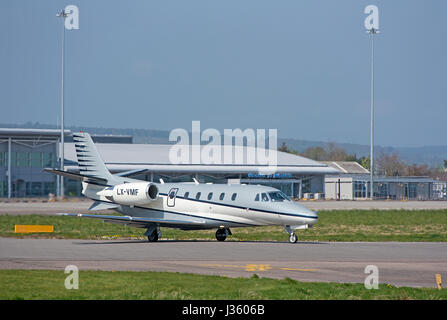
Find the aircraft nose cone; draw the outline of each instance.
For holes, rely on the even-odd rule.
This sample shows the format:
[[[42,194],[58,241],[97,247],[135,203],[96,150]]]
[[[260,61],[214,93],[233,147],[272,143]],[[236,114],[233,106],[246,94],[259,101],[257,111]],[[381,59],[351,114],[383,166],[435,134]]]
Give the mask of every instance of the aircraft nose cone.
[[[318,212],[316,211],[309,210],[311,211],[311,214],[310,215],[314,217],[310,222],[309,225],[313,225],[317,223],[318,221]]]
[[[311,210],[301,205],[297,206],[296,204],[294,210],[294,211],[296,215],[309,220],[313,220],[311,224],[315,224],[318,220],[318,212],[316,211]]]

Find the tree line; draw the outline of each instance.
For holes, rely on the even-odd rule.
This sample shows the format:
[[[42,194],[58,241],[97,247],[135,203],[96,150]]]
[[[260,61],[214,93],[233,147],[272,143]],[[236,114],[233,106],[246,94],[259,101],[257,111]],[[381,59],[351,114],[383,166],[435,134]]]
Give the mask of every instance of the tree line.
[[[437,166],[433,167],[426,164],[419,165],[417,164],[409,164],[402,160],[397,153],[388,154],[384,153],[379,153],[375,159],[375,175],[394,176],[426,176],[435,177],[446,172],[447,166],[447,159]],[[277,151],[285,152],[301,156],[318,161],[354,161],[358,163],[363,167],[370,170],[370,158],[365,156],[361,157],[357,157],[356,154],[349,154],[345,149],[338,146],[334,143],[328,143],[327,147],[315,146],[317,147],[310,147],[300,152],[289,147],[288,147],[284,141]]]

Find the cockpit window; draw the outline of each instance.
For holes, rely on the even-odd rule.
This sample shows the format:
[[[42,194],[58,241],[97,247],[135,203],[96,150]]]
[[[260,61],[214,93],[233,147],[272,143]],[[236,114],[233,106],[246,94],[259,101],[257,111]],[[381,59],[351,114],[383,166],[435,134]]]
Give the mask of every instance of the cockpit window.
[[[260,197],[259,194],[256,194],[255,201],[259,201]]]
[[[285,201],[290,201],[290,200],[287,195],[286,196],[283,192],[277,191],[279,192],[270,192],[268,193],[270,197],[272,202],[281,202],[287,200]]]
[[[270,200],[269,199],[266,193],[262,193],[261,196],[262,197],[262,201],[266,202]]]
[[[290,197],[283,192],[280,192],[281,195],[288,201],[292,201]]]

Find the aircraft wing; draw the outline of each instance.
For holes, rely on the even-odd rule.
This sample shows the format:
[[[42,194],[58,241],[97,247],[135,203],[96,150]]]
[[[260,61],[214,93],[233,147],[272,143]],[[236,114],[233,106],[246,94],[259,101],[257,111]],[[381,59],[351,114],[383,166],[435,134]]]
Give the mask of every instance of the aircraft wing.
[[[153,218],[145,217],[117,216],[111,215],[95,215],[87,214],[65,213],[59,213],[58,215],[81,217],[89,218],[100,219],[106,222],[127,225],[135,227],[146,228],[154,224],[158,224],[162,226],[168,226],[173,227],[174,225],[183,226],[197,226],[204,225],[206,221],[200,220],[192,220],[188,221],[176,220],[170,220]]]
[[[137,170],[133,170],[117,173],[115,175],[123,177],[129,177],[141,175],[150,171],[147,169],[135,169]]]
[[[117,208],[121,205],[111,202],[110,203],[99,201],[95,201],[89,208],[88,210],[94,211],[97,210],[112,210]]]

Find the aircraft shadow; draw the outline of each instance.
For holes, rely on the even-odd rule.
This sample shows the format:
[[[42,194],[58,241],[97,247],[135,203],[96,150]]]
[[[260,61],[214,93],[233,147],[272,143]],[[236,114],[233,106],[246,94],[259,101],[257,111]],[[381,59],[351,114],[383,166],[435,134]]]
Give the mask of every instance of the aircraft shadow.
[[[202,239],[198,240],[191,239],[181,240],[182,239],[176,240],[162,239],[152,243],[146,240],[114,240],[100,241],[78,242],[74,242],[74,244],[81,245],[93,245],[104,244],[108,245],[131,244],[148,244],[146,245],[155,244],[182,243],[223,243],[221,244],[230,243],[241,243],[264,244],[288,244],[293,245],[286,241],[252,241],[248,240],[240,241],[232,240],[221,242],[214,240],[206,240]],[[328,242],[309,241],[305,241],[301,242],[299,241],[294,245],[321,245],[328,244]]]

